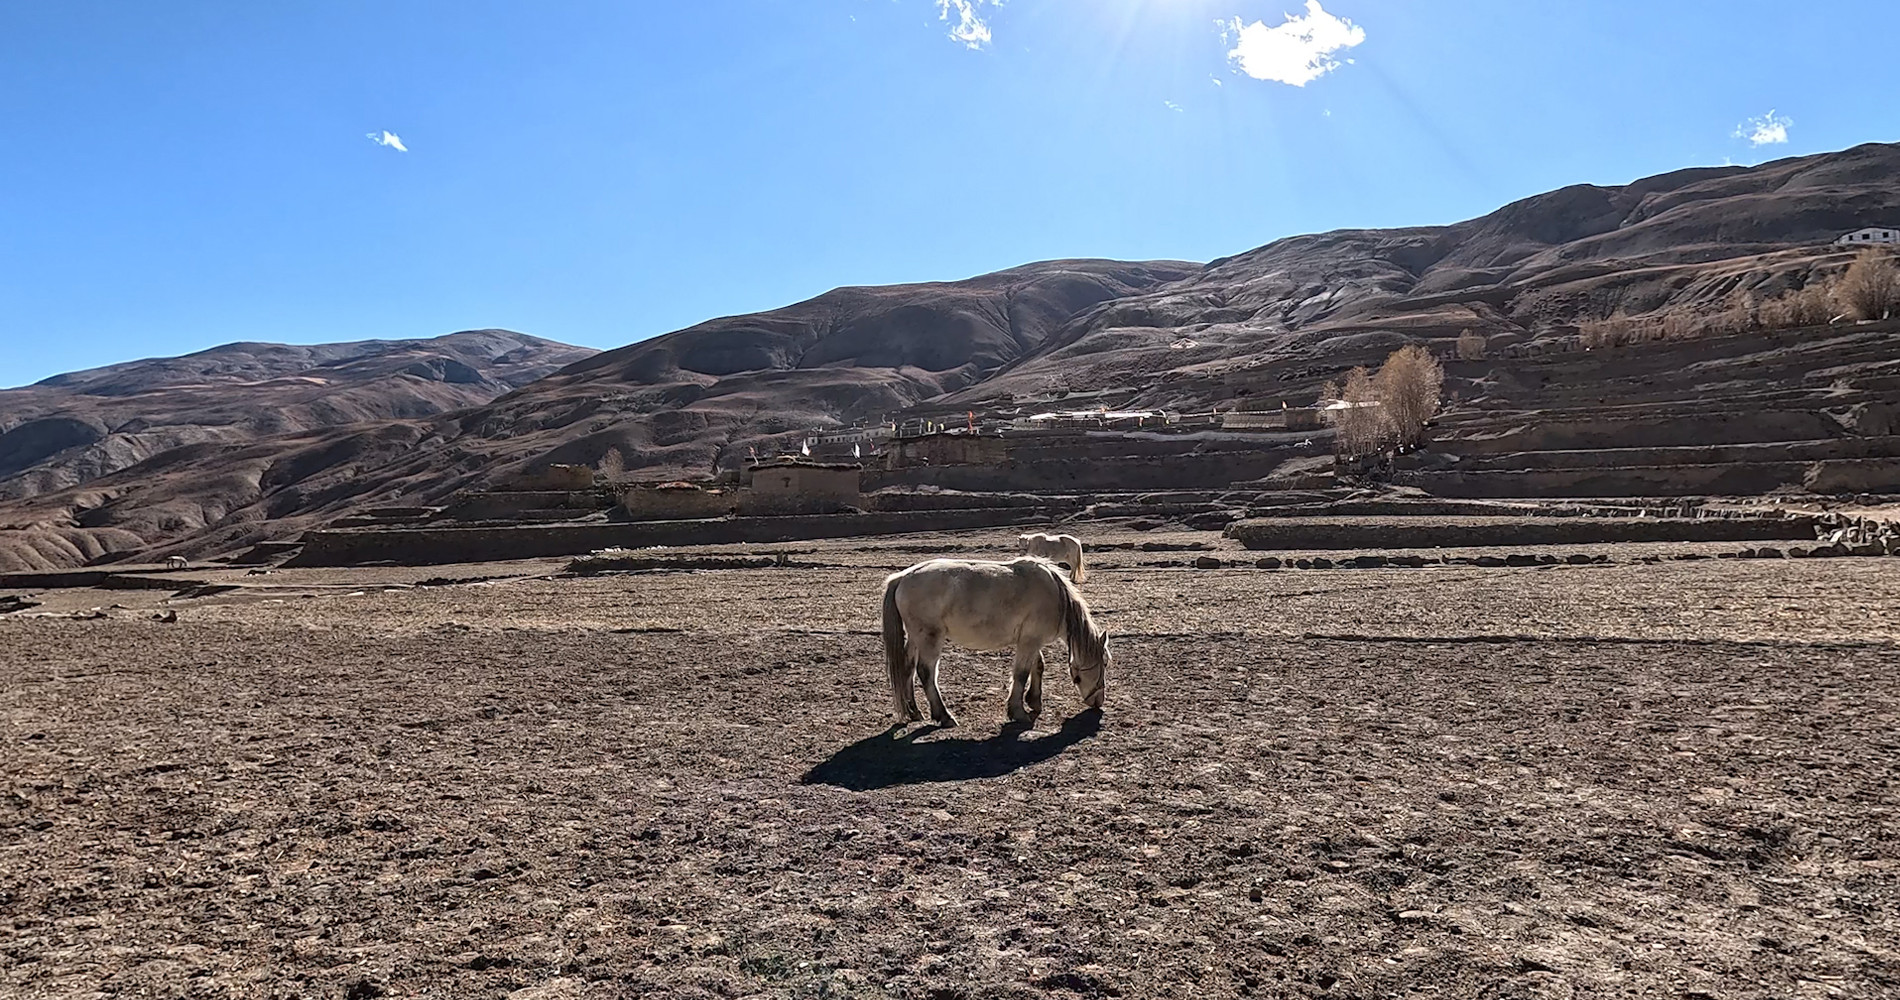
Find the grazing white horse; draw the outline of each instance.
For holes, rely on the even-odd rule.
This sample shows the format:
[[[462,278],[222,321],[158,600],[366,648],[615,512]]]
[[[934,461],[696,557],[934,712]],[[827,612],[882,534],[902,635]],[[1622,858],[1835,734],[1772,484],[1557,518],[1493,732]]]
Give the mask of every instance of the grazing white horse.
[[[1018,536],[1020,555],[1037,556],[1060,562],[1065,562],[1071,567],[1072,577],[1076,583],[1083,583],[1086,579],[1081,541],[1073,536],[1065,534],[1030,533]]]
[[[188,562],[186,558],[182,556],[173,555],[166,558],[166,568],[172,570],[181,570],[188,568]]]
[[[1007,709],[1010,720],[1032,723],[1042,708],[1043,645],[1062,637],[1067,642],[1072,678],[1085,705],[1099,709],[1104,701],[1107,668],[1110,662],[1106,633],[1095,626],[1080,592],[1055,563],[1040,557],[1022,557],[1006,562],[939,559],[922,562],[887,578],[883,597],[883,634],[895,711],[900,723],[922,720],[912,683],[913,672],[924,688],[934,722],[949,728],[957,722],[944,704],[937,684],[938,662],[947,641],[978,651],[1014,648],[1013,670]]]

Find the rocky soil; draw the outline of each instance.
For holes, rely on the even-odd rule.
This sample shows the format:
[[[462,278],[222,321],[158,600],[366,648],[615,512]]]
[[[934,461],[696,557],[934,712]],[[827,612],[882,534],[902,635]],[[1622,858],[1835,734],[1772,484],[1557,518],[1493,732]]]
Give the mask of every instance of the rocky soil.
[[[1140,550],[1106,551],[1085,588],[1117,654],[1106,712],[1083,714],[1057,670],[1046,717],[1031,731],[1002,725],[1005,657],[953,651],[943,685],[963,727],[891,730],[875,629],[881,574],[939,550],[1001,555],[1006,540],[991,535],[804,544],[786,567],[562,577],[557,564],[227,574],[250,589],[190,600],[160,592],[44,591],[40,606],[0,618],[0,992],[19,997],[1391,997],[1879,997],[1900,992],[1900,859],[1894,731],[1900,709],[1900,560],[1675,560],[1505,569],[1207,570],[1139,565]]]

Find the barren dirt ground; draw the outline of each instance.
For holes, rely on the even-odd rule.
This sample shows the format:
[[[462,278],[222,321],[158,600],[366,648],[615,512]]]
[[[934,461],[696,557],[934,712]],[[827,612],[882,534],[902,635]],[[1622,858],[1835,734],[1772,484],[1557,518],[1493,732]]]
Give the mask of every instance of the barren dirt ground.
[[[1278,572],[1140,567],[1148,553],[1105,553],[1085,587],[1117,654],[1105,713],[1083,715],[1053,648],[1049,711],[1028,733],[1001,724],[1007,657],[952,651],[943,683],[961,728],[891,731],[875,619],[881,575],[938,547],[1001,554],[990,535],[803,545],[793,567],[380,589],[430,578],[545,573],[556,565],[282,572],[248,579],[260,590],[171,603],[177,623],[150,620],[162,592],[55,592],[38,611],[118,603],[102,620],[0,616],[0,994],[21,997],[1151,997],[1889,997],[1900,995],[1900,735],[1900,559],[1727,560],[1634,565]]]

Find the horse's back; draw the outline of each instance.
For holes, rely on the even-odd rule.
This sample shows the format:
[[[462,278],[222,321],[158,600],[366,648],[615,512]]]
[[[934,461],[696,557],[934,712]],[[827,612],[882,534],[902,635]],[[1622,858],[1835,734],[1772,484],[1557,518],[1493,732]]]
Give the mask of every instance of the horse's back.
[[[1060,617],[1060,569],[1043,557],[1025,556],[1005,562],[947,559],[934,559],[919,563],[891,577],[897,582],[896,602],[907,626],[943,631],[954,641],[973,648],[997,648],[1013,644],[1027,627],[1039,630],[1044,619]]]
[[[923,561],[893,575],[887,579],[901,581],[913,590],[944,590],[962,588],[991,588],[1023,578],[1023,571],[1018,564],[1049,563],[1048,559],[1038,556],[1022,556],[1006,562],[941,558]]]

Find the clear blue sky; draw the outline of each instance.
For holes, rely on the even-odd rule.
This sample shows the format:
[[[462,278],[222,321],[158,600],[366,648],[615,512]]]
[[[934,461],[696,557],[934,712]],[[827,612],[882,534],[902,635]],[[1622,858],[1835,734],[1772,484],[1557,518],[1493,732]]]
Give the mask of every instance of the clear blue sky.
[[[1900,137],[1900,107],[1880,73],[1900,32],[1900,3],[1716,3],[1332,0],[1317,14],[1297,0],[632,0],[612,2],[11,0],[0,16],[0,386],[129,358],[182,353],[234,340],[315,341],[418,337],[494,325],[579,344],[611,348],[715,316],[781,306],[838,285],[956,278],[1057,256],[1212,259],[1297,233],[1338,227],[1448,223],[1569,182],[1619,183],[1681,166],[1762,160]],[[1274,30],[1292,14],[1312,33],[1312,46]],[[408,150],[371,141],[387,130]]]

